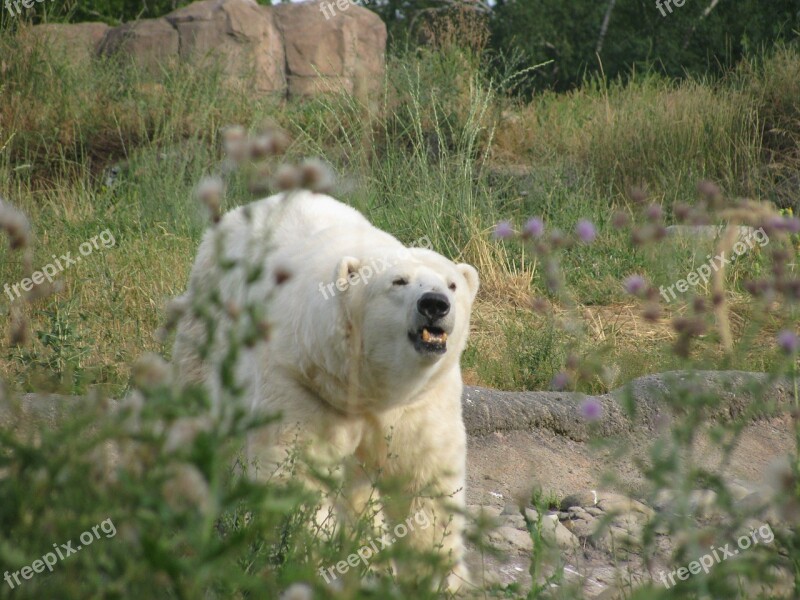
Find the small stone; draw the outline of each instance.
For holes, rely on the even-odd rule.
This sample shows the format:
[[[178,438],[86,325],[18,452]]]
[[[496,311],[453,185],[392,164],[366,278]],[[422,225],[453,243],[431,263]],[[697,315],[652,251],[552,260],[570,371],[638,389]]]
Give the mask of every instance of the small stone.
[[[561,502],[560,507],[562,510],[566,510],[574,506],[579,506],[584,507],[591,506],[595,506],[598,500],[597,491],[592,490],[572,494],[564,498]]]
[[[280,596],[280,600],[313,600],[314,596],[312,587],[304,583],[294,583]]]
[[[525,516],[529,522],[534,523],[538,521],[539,517],[538,511],[533,508],[527,507],[525,509]]]
[[[581,507],[576,506],[574,507],[570,507],[567,512],[570,518],[573,518],[573,516],[582,516],[587,514],[587,510]],[[599,510],[594,507],[588,507],[594,510]]]
[[[717,493],[712,490],[693,490],[689,497],[689,505],[693,515],[698,516],[709,516],[716,510],[714,510],[717,499]]]
[[[501,515],[520,515],[519,507],[512,503],[506,503],[500,514]]]
[[[673,504],[674,500],[674,494],[671,490],[665,489],[661,489],[657,494],[655,499],[653,503],[655,507],[659,510],[664,510]]]
[[[743,481],[737,480],[729,483],[728,486],[728,490],[735,501],[741,500],[751,494],[755,489],[755,487]]]
[[[512,515],[503,515],[504,519],[503,524],[509,526],[522,530],[526,530],[526,523],[524,517],[520,514],[516,514]]]
[[[541,532],[543,539],[547,540],[563,550],[577,549],[580,545],[579,539],[553,516],[549,515],[542,519]]]
[[[568,530],[581,539],[586,539],[591,537],[595,532],[598,527],[600,522],[592,517],[575,519],[563,522],[563,524]]]
[[[472,505],[467,507],[468,513],[474,517],[472,518],[486,520],[495,523],[500,521],[501,510],[494,506],[488,505],[484,506],[478,505]]]
[[[770,499],[770,495],[766,494],[762,491],[756,491],[742,498],[737,501],[737,507],[741,508],[746,513],[761,509],[769,503]]]
[[[600,499],[597,505],[606,512],[617,512],[621,513],[634,512],[638,512],[649,518],[655,515],[653,509],[636,500],[631,499],[619,494],[609,493],[602,493]]]
[[[489,532],[488,537],[489,542],[498,549],[505,551],[510,551],[529,554],[533,549],[533,542],[529,533],[509,526],[503,526]]]

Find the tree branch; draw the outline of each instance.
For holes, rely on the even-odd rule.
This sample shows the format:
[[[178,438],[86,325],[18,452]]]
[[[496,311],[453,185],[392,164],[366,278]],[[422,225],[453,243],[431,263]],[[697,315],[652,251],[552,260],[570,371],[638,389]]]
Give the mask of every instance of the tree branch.
[[[616,0],[610,0],[603,20],[596,47],[596,54],[600,54],[603,46],[605,36],[606,36],[611,16],[614,8],[615,8]],[[718,2],[720,0],[714,0]]]

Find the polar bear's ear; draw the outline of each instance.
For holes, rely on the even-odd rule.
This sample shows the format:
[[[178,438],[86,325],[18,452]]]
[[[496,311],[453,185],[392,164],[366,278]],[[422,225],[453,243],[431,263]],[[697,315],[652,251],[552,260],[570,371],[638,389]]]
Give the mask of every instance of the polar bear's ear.
[[[333,281],[337,288],[342,292],[346,291],[350,286],[352,281],[351,276],[355,273],[357,273],[362,261],[354,257],[350,256],[344,256],[338,263],[334,273]]]
[[[471,265],[465,263],[461,263],[455,266],[457,269],[466,280],[471,296],[471,300],[474,300],[479,288],[479,276],[477,270]]]

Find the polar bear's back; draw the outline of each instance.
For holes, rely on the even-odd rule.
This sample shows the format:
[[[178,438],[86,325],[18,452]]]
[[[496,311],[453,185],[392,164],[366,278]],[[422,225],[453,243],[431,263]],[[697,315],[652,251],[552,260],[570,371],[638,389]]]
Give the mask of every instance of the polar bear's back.
[[[267,231],[271,230],[277,245],[313,236],[323,229],[334,226],[361,228],[371,226],[370,222],[357,210],[329,196],[306,191],[300,191],[287,194],[279,194],[250,205],[253,212],[253,224],[256,230]]]
[[[207,231],[200,245],[190,279],[190,287],[206,288],[210,274],[222,260],[240,264],[252,264],[262,259],[272,267],[284,268],[299,262],[308,266],[348,254],[348,244],[399,243],[395,238],[376,228],[357,210],[326,195],[305,191],[298,191],[287,194],[281,193],[234,209],[225,214],[217,226]],[[316,252],[315,260],[308,260]]]

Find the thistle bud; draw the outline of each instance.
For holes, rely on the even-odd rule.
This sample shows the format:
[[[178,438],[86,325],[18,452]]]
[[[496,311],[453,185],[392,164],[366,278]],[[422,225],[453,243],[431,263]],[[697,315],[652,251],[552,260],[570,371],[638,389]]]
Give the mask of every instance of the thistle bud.
[[[313,159],[307,159],[300,164],[301,183],[301,187],[316,192],[324,193],[328,191],[333,187],[335,179],[332,169],[320,159],[311,158]]]
[[[136,360],[132,367],[132,379],[135,386],[141,389],[150,389],[164,385],[169,381],[170,371],[169,365],[158,355],[153,353],[145,353]]]
[[[20,347],[27,346],[30,340],[29,335],[27,319],[20,307],[16,304],[12,304],[11,313],[10,342],[10,346],[18,346]]]
[[[241,163],[247,156],[248,152],[247,135],[245,129],[238,125],[226,127],[222,132],[223,146],[223,150],[226,156],[235,163]]]
[[[301,173],[298,168],[292,165],[284,164],[278,168],[273,178],[275,188],[281,191],[288,191],[297,189],[301,187],[302,181]]]
[[[642,205],[646,202],[647,198],[647,193],[641,188],[637,186],[630,188],[629,197],[634,204],[638,205]]]
[[[30,224],[26,216],[20,211],[6,203],[0,200],[0,229],[4,231],[8,236],[11,250],[23,249],[31,245],[31,231]]]
[[[198,199],[207,209],[213,223],[218,223],[221,217],[220,213],[224,191],[224,185],[221,179],[217,177],[205,177],[200,182],[196,190],[196,195]]]

